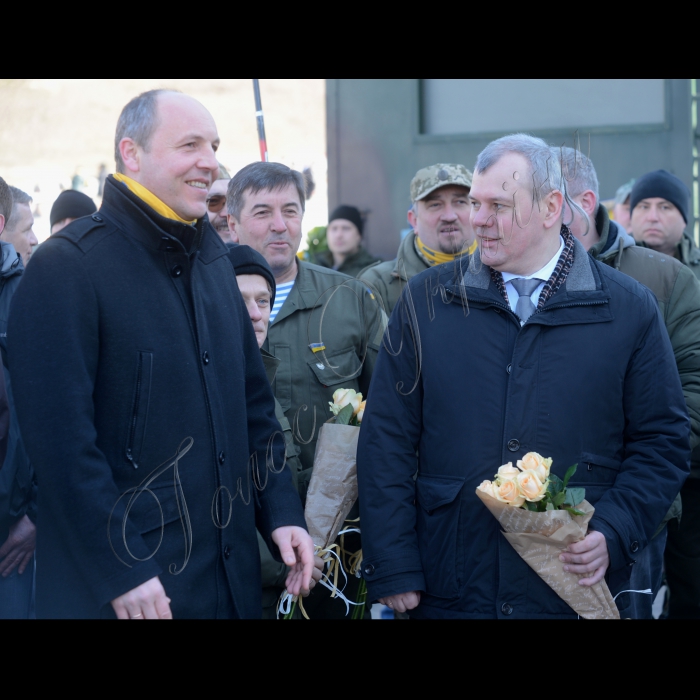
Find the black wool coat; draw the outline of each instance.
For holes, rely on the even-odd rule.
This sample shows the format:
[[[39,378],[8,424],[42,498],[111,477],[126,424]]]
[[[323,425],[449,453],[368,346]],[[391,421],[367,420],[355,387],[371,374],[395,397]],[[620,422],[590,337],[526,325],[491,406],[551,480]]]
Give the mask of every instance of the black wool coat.
[[[274,413],[274,402],[254,335],[225,246],[204,219],[191,226],[162,218],[121,184],[109,178],[101,211],[78,221],[41,245],[17,292],[11,309],[9,354],[20,426],[39,481],[37,612],[39,617],[113,617],[110,601],[158,575],[171,602],[173,617],[260,617],[260,565],[255,524],[270,543],[270,532],[283,525],[304,526],[303,511],[284,460],[284,440]]]

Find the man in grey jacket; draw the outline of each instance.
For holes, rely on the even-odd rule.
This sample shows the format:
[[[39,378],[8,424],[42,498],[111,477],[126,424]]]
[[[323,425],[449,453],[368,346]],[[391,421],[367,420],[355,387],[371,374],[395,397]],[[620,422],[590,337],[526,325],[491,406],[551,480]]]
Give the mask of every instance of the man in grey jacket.
[[[562,170],[567,183],[567,194],[575,206],[570,228],[592,257],[632,277],[650,289],[655,295],[670,338],[691,420],[691,450],[700,444],[700,284],[688,268],[664,253],[635,245],[634,239],[615,222],[610,220],[606,208],[599,204],[597,175],[592,162],[587,156],[571,148],[554,148],[554,156],[562,159]],[[661,580],[650,581],[646,576],[652,571],[660,572],[660,566],[648,566],[650,559],[659,559],[663,556],[666,533],[664,528],[638,558],[633,573],[633,588],[641,589],[651,588],[655,595],[661,584]],[[669,547],[673,549],[677,531],[680,503],[678,498],[669,514]],[[651,597],[634,593],[639,617],[651,617]],[[683,490],[683,523],[696,519],[695,508],[687,502],[685,486]]]

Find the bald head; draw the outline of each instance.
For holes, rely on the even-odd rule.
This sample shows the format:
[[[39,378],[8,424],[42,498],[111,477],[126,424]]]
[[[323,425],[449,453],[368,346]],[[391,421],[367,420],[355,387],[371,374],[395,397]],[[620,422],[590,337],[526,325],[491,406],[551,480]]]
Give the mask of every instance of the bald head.
[[[132,136],[123,136],[117,144],[124,174],[139,183],[162,201],[184,220],[191,221],[203,218],[207,210],[206,203],[208,192],[218,177],[219,169],[216,153],[219,145],[219,138],[214,120],[204,106],[196,100],[180,93],[162,92],[156,94],[154,104],[155,116],[149,119],[148,137],[145,144]]]

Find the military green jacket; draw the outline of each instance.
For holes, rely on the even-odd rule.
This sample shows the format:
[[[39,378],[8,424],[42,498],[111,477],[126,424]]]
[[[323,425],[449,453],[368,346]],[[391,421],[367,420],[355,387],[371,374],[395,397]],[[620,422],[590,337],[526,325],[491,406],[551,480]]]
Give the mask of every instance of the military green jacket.
[[[379,294],[383,302],[386,313],[390,315],[396,305],[405,285],[411,278],[429,268],[428,263],[419,256],[415,247],[415,233],[410,233],[401,241],[396,260],[375,264],[365,269],[358,275],[358,279],[365,281],[369,284],[374,292]]]
[[[372,255],[361,245],[359,249],[356,253],[347,257],[343,263],[337,270],[337,271],[355,278],[366,268],[371,265],[382,262],[380,258]],[[334,265],[333,254],[329,251],[324,251],[316,255],[314,262],[317,264],[324,267],[333,269]]]
[[[617,225],[612,227],[605,207],[599,206],[596,216],[596,227],[601,237],[601,241],[588,251],[592,256],[630,276],[650,289],[656,297],[673,349],[691,422],[690,444],[693,449],[691,478],[700,478],[700,283],[692,272],[693,268],[684,265],[676,259],[645,247],[636,246],[633,239]]]
[[[335,391],[341,388],[359,390],[366,398],[372,373],[386,324],[386,317],[373,295],[366,286],[341,273],[298,260],[298,273],[295,284],[269,330],[265,348],[280,360],[271,388],[294,432],[294,442],[301,447],[300,460],[304,471],[299,480],[299,489],[303,499],[312,466],[319,429],[331,416],[329,404]]]
[[[685,232],[678,247],[678,256],[682,263],[691,269],[697,278],[700,279],[700,250],[690,235]]]

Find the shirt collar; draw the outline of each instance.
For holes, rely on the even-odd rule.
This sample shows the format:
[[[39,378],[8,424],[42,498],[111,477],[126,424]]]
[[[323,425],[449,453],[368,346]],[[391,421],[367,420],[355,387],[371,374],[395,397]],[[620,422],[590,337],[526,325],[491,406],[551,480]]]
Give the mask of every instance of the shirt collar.
[[[564,246],[564,240],[560,235],[560,245],[558,250],[556,253],[546,265],[538,271],[530,275],[518,275],[513,273],[505,272],[501,272],[504,283],[508,283],[513,279],[527,279],[536,278],[545,282],[549,280],[553,273],[557,263],[562,253]]]

